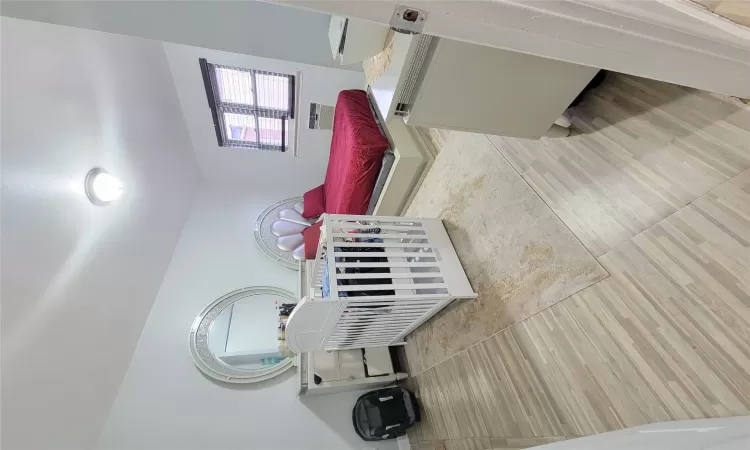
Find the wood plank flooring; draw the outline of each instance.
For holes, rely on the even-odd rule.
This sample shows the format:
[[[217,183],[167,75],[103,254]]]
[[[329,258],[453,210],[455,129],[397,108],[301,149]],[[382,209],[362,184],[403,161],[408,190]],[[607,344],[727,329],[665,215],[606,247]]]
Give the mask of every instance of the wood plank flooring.
[[[465,438],[436,440],[419,442],[411,447],[415,450],[517,450],[560,441],[566,439],[562,437],[536,438],[494,438],[485,437],[481,438]]]
[[[750,4],[745,0],[692,0],[695,2],[705,7],[715,13],[746,27],[750,27]]]
[[[612,276],[408,379],[423,404],[423,421],[409,432],[412,448],[481,450],[522,447],[660,421],[750,414],[750,169],[750,107],[707,94],[689,91],[668,102],[653,101],[683,91],[674,86],[617,75],[592,96],[576,118],[582,128],[594,123],[585,136],[562,142],[513,142],[500,149],[557,213],[563,206],[568,219],[584,237]],[[645,97],[650,99],[637,114],[631,107]],[[605,120],[590,111],[605,111]],[[570,194],[565,203],[553,201]],[[626,96],[625,88],[639,90]],[[564,186],[550,180],[567,180]],[[612,233],[615,223],[623,230]]]
[[[414,129],[421,142],[425,143],[426,146],[432,155],[436,157],[440,150],[445,144],[451,132],[450,130],[438,129],[434,128],[414,127]]]
[[[573,123],[582,133],[563,139],[528,140],[490,136],[490,140],[595,256],[600,256],[683,207],[697,198],[750,166],[750,108],[736,99],[720,98],[704,92],[639,78],[613,75],[585,99],[584,106],[574,109]]]

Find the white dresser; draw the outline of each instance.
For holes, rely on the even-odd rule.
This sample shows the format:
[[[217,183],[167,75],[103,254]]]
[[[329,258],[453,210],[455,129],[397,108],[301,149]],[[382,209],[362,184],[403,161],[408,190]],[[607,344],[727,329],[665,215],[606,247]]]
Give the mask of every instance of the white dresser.
[[[386,70],[369,86],[379,110],[388,125],[395,116],[408,125],[456,130],[533,139],[542,137],[597,73],[599,69],[463,42],[418,34],[414,35],[395,33],[393,39],[391,61]]]
[[[391,384],[399,380],[407,378],[407,374],[395,372],[388,347],[376,347],[378,348],[359,349],[340,351],[327,351],[323,350],[299,354],[296,358],[299,395],[316,395],[365,389],[373,389]],[[307,291],[309,269],[312,265],[313,261],[300,262],[298,285],[298,298],[305,296]]]

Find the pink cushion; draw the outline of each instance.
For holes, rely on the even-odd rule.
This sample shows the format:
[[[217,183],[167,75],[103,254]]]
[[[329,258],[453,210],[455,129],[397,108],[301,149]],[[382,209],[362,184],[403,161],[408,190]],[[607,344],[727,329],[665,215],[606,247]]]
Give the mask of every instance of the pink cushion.
[[[302,217],[309,219],[316,218],[325,212],[324,184],[317,187],[306,192],[303,196],[303,210]]]
[[[304,244],[304,255],[306,260],[312,260],[316,257],[319,240],[320,240],[321,228],[323,221],[319,221],[310,226],[303,230]]]
[[[325,212],[333,214],[366,214],[376,179],[381,167],[383,155],[390,145],[387,138],[381,133],[370,107],[366,93],[360,90],[346,90],[339,93],[334,114],[333,134],[325,184]]]

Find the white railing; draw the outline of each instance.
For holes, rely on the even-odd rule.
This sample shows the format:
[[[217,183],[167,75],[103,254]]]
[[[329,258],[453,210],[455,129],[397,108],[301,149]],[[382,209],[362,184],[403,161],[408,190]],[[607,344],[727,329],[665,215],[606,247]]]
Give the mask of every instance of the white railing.
[[[406,335],[456,298],[476,298],[441,221],[437,219],[340,215],[326,215],[311,279],[309,297],[312,302],[334,302],[322,330],[322,349],[360,348],[401,344]],[[323,278],[327,264],[330,293],[326,296],[323,292]]]

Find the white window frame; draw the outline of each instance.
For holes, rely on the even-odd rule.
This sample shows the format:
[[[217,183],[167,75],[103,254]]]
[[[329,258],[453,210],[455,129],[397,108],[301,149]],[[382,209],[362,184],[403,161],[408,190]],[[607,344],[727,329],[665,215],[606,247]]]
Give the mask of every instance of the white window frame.
[[[199,61],[209,106],[212,114],[218,145],[224,147],[244,148],[260,150],[285,152],[296,147],[296,129],[295,122],[297,87],[297,76],[295,75],[209,63],[205,58],[200,58]],[[253,116],[256,123],[255,130],[260,133],[259,120],[265,117],[282,120],[282,145],[273,145],[260,142],[260,135],[256,134],[256,142],[233,139],[227,136],[223,113],[232,113]],[[254,96],[253,106],[243,104],[221,101],[216,75],[216,68],[222,68],[249,73],[251,75],[253,96]],[[258,107],[257,100],[256,76],[264,74],[285,77],[289,80],[289,104],[286,110]]]

